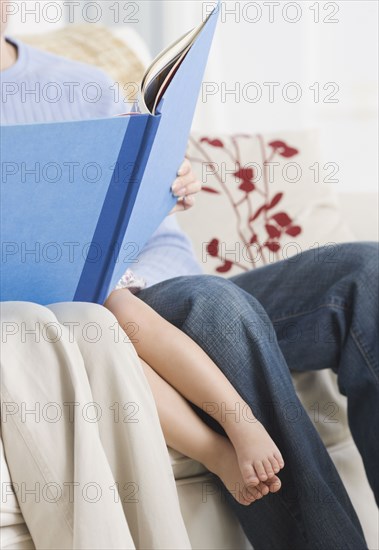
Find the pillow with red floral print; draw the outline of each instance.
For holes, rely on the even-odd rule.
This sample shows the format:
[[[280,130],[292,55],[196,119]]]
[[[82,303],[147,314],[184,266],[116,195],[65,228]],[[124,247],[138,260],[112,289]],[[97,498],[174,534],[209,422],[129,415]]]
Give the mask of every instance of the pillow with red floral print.
[[[193,242],[196,254],[206,273],[232,275],[291,256],[301,251],[324,245],[353,240],[353,236],[341,217],[336,191],[339,183],[339,167],[335,162],[321,162],[316,131],[279,133],[267,135],[216,135],[191,134],[187,155],[191,162],[194,170],[203,186],[194,208],[178,217],[179,222]]]

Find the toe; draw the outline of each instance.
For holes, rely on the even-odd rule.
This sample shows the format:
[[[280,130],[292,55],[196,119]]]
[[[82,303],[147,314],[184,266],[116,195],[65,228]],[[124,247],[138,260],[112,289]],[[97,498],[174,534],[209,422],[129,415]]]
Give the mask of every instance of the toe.
[[[274,454],[274,456],[278,462],[280,468],[283,468],[285,463],[284,462],[283,458],[280,452],[278,451],[277,450]]]
[[[278,478],[272,485],[272,492],[276,492],[280,490],[281,488],[281,480]]]
[[[274,472],[270,461],[269,459],[265,459],[263,462],[263,465],[268,478],[270,479],[271,478],[274,476]]]
[[[280,467],[279,464],[277,460],[274,456],[270,457],[269,458],[274,474],[278,473],[280,471]]]
[[[249,505],[257,499],[252,496],[253,495],[250,496],[244,489],[244,491],[240,493],[238,499],[237,497],[237,501],[241,504],[245,506],[247,506]]]
[[[249,486],[245,486],[244,489],[244,498],[250,502],[254,502],[255,500],[259,499],[263,496],[259,487],[259,486],[255,485],[251,485]]]
[[[263,498],[264,495],[263,494],[261,490],[257,490],[257,494],[256,495],[255,500],[259,500]]]
[[[259,480],[252,464],[247,464],[241,468],[241,472],[245,483],[248,486],[253,485],[257,485],[259,482]]]
[[[254,468],[256,472],[259,479],[259,480],[264,481],[266,481],[268,478],[263,464],[261,461],[257,461],[255,462],[254,463]]]
[[[241,504],[246,506],[250,504],[254,499],[250,498],[246,491],[244,484],[238,483],[236,483],[235,486],[231,492],[230,490],[231,493],[237,501]]]
[[[274,493],[280,490],[281,486],[281,482],[279,478],[276,476],[275,476],[267,482],[266,483],[268,488],[271,493]]]

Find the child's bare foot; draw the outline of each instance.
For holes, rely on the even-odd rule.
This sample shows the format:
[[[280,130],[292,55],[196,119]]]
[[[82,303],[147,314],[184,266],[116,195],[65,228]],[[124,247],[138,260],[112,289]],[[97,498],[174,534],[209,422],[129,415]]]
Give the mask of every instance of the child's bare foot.
[[[239,503],[247,506],[271,492],[277,492],[281,486],[281,482],[276,476],[265,483],[259,482],[249,487],[245,485],[238,462],[236,453],[233,446],[227,438],[222,436],[218,436],[216,441],[207,459],[204,463],[207,468],[218,476],[232,495]]]
[[[250,486],[271,480],[284,466],[284,461],[279,450],[261,423],[252,416],[249,420],[243,419],[239,422],[231,422],[224,427],[235,449],[237,456],[240,469],[245,485]]]

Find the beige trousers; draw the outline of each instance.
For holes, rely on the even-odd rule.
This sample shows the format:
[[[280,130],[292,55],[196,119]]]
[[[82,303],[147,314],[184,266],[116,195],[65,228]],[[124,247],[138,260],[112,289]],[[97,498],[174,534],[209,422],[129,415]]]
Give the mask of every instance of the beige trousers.
[[[100,306],[79,303],[55,304],[48,308],[28,303],[10,302],[1,304],[2,349],[1,366],[2,434],[6,458],[20,508],[37,549],[189,549],[190,545],[180,510],[174,478],[152,395],[133,347],[118,326],[112,314]]]

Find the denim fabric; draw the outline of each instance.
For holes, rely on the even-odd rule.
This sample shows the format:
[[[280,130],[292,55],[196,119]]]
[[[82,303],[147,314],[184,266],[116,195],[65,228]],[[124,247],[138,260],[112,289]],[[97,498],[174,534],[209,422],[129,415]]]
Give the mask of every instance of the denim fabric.
[[[378,355],[378,245],[374,243],[352,243],[308,251],[291,258],[227,280],[212,276],[189,276],[172,279],[143,290],[137,295],[164,317],[185,332],[203,348],[225,374],[263,423],[283,454],[285,467],[281,474],[282,490],[247,507],[240,505],[225,491],[225,497],[235,512],[255,550],[362,549],[367,548],[359,521],[337,472],[320,438],[295,393],[289,370],[303,371],[330,368],[337,373],[340,391],[347,396],[350,428],[363,459],[370,484],[379,503],[378,465],[379,460],[378,419],[379,388]],[[198,411],[202,418],[215,429],[220,429],[205,415]]]

